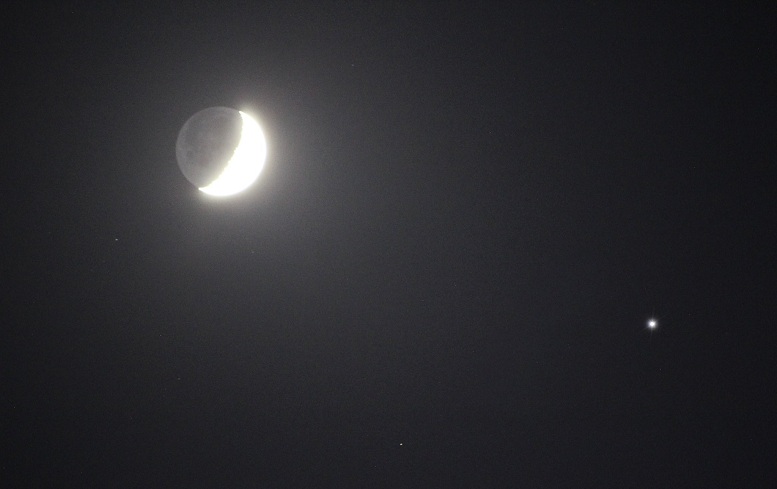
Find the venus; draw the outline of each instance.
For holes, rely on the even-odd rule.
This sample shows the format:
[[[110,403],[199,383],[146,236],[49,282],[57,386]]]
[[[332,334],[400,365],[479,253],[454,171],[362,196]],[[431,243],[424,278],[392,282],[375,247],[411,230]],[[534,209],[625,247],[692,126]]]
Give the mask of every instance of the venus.
[[[260,126],[254,119],[244,112],[225,107],[212,107],[199,111],[186,121],[179,133],[176,145],[176,156],[179,167],[186,178],[203,192],[215,196],[229,196],[245,190],[257,179],[263,167],[266,156],[266,142]]]

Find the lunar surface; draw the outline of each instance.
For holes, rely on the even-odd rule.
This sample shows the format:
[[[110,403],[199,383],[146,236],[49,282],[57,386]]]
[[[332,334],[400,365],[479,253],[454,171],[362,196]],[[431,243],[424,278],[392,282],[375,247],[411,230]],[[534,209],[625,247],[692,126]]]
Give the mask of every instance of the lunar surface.
[[[266,143],[261,129],[256,121],[244,112],[225,107],[211,107],[196,113],[186,122],[180,131],[176,145],[176,155],[179,167],[186,178],[203,192],[214,196],[228,196],[243,191],[257,179],[263,166],[266,154]]]

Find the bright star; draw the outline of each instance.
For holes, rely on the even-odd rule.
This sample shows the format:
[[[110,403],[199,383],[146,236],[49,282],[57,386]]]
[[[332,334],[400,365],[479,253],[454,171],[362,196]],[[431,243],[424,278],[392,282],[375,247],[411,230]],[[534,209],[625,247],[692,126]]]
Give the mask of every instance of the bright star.
[[[653,318],[652,318],[648,320],[647,323],[648,328],[652,330],[657,328],[658,324],[657,320]]]

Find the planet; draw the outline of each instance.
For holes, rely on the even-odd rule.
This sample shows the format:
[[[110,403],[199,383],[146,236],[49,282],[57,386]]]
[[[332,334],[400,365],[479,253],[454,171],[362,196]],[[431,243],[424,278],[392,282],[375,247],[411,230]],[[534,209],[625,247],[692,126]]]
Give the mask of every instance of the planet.
[[[264,165],[266,154],[266,143],[264,135],[257,121],[244,112],[226,107],[211,107],[199,111],[189,118],[180,130],[176,144],[176,156],[179,167],[185,178],[203,192],[215,196],[229,196],[243,191],[256,181]]]

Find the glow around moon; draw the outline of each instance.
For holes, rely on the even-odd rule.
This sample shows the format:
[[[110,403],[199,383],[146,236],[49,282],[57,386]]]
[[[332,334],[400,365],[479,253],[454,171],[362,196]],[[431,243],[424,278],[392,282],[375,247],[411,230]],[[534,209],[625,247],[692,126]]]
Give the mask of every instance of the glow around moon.
[[[266,141],[263,133],[259,125],[254,119],[244,112],[240,111],[240,115],[242,119],[242,125],[240,141],[231,158],[221,174],[211,184],[199,188],[200,191],[213,196],[229,196],[243,191],[256,181],[264,165],[266,154]]]

